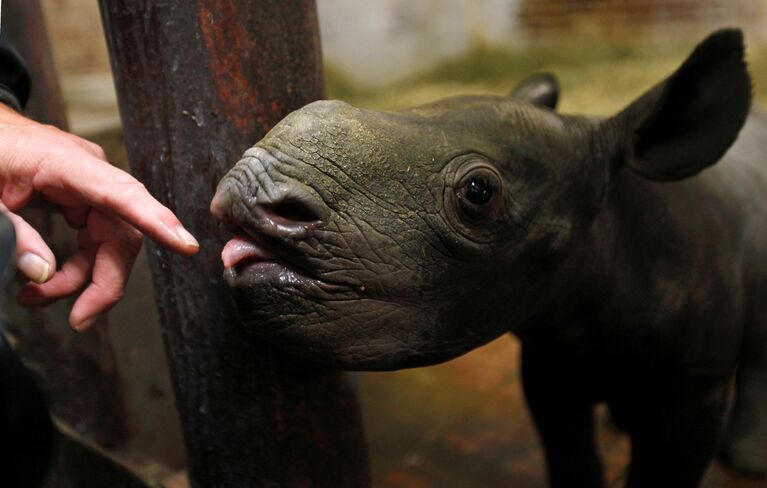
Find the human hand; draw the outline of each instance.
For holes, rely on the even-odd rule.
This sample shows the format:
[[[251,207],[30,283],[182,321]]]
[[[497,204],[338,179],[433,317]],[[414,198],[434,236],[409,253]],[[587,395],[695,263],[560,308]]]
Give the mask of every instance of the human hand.
[[[143,241],[143,234],[178,254],[191,255],[199,251],[199,245],[171,211],[155,200],[135,177],[107,163],[103,150],[95,144],[55,128],[37,123],[0,104],[0,209],[9,215],[16,233],[16,263],[19,270],[31,280],[19,293],[18,300],[22,305],[43,305],[84,289],[74,304],[69,317],[70,326],[79,331],[87,329],[95,319],[117,303],[122,296],[131,269]],[[34,201],[41,200],[58,208],[70,226],[78,230],[77,239],[78,250],[57,270],[55,257],[38,232],[14,212]]]

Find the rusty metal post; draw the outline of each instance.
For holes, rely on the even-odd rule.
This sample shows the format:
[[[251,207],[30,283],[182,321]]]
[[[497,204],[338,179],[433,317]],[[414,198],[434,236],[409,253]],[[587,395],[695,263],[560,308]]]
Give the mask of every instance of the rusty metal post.
[[[370,485],[367,454],[355,390],[345,375],[297,362],[273,350],[268,343],[256,339],[239,325],[224,280],[219,256],[226,232],[209,216],[208,207],[218,180],[241,154],[287,113],[323,95],[321,57],[314,0],[99,0],[112,60],[129,157],[134,174],[201,239],[201,254],[192,258],[180,258],[150,244],[149,251],[160,314],[185,436],[190,475],[194,487],[306,486],[357,487]]]
[[[11,332],[16,340],[16,349],[27,364],[42,373],[53,413],[79,433],[106,447],[113,447],[123,443],[128,433],[125,410],[113,348],[105,327],[107,319],[103,318],[89,331],[76,337],[68,325],[68,313],[75,299],[67,299],[62,303],[50,308],[34,307],[23,310],[11,297],[7,302]],[[31,96],[26,108],[26,115],[40,122],[54,125],[66,131],[67,120],[43,13],[39,0],[4,0],[3,5],[3,31],[25,59],[32,82]],[[50,211],[39,209],[26,209],[21,215],[35,227],[50,246],[60,264],[72,253],[74,246],[73,233],[61,232],[65,224],[57,225]],[[22,283],[18,282],[10,294],[14,295]]]

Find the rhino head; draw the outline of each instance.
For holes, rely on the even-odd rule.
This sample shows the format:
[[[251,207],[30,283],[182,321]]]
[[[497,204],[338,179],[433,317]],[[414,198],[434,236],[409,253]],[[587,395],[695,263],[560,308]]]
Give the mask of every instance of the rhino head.
[[[715,32],[698,47],[678,70],[613,117],[603,119],[559,114],[552,109],[557,97],[555,82],[547,76],[531,78],[510,96],[476,96],[452,98],[394,113],[359,109],[339,101],[318,101],[291,113],[250,150],[221,181],[211,207],[215,216],[230,223],[236,234],[222,252],[226,280],[233,290],[244,325],[293,353],[348,369],[375,370],[420,366],[454,358],[507,332],[525,327],[541,310],[550,306],[574,267],[563,266],[572,250],[583,242],[596,215],[603,210],[605,190],[618,171],[633,171],[649,179],[664,181],[690,177],[720,159],[735,139],[748,114],[751,96],[740,31]]]

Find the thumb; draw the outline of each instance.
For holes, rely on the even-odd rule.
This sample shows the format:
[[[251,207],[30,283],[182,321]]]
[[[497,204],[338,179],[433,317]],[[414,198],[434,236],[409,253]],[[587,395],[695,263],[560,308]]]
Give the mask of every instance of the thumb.
[[[31,280],[37,283],[44,283],[53,275],[56,269],[56,261],[53,253],[37,231],[21,217],[7,210],[4,206],[0,206],[0,211],[4,211],[13,224],[16,235],[16,265],[19,271]]]

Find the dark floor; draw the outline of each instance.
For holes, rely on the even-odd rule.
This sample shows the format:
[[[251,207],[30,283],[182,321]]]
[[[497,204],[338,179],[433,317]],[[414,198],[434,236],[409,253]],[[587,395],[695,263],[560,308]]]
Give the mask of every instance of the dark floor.
[[[368,427],[376,488],[434,488],[505,487],[544,488],[543,454],[525,406],[519,382],[517,341],[507,336],[452,362],[432,367],[388,373],[372,373],[361,375],[362,395]],[[629,455],[629,446],[626,438],[609,427],[603,412],[599,410],[599,438],[607,473],[608,487],[620,487]],[[767,488],[767,481],[758,482],[742,480],[729,476],[719,466],[712,466],[703,488]]]

